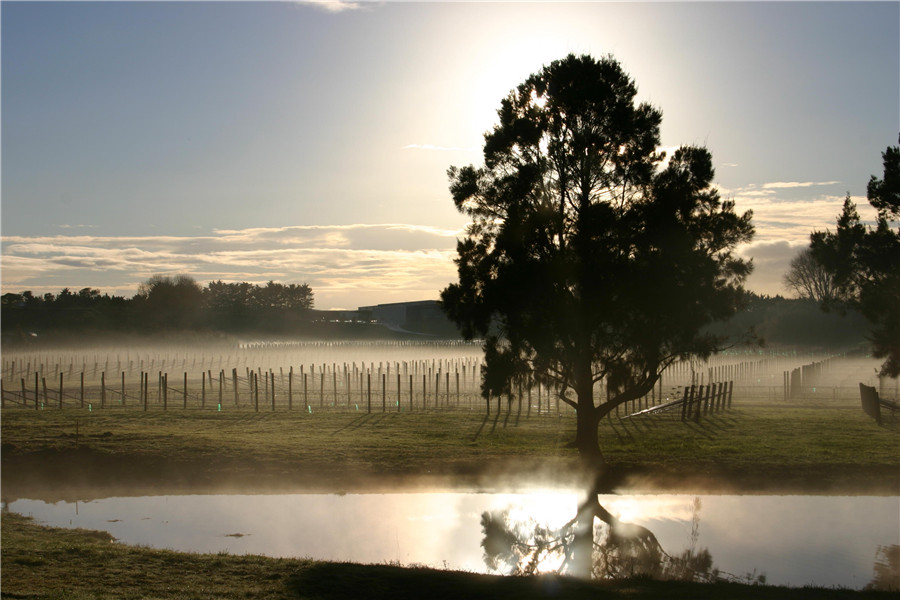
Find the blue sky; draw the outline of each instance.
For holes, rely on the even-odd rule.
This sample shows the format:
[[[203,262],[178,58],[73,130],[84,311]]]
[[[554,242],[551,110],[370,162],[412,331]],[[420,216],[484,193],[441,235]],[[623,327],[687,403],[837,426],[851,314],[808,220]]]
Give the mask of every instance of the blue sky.
[[[372,303],[433,298],[454,278],[455,240],[467,221],[452,207],[445,171],[451,165],[479,164],[482,135],[493,124],[500,99],[531,72],[568,53],[613,54],[637,82],[640,97],[663,110],[662,145],[705,144],[713,152],[721,194],[754,211],[758,237],[740,251],[757,265],[748,287],[763,293],[784,293],[779,280],[791,257],[807,243],[809,231],[831,226],[848,191],[863,206],[868,176],[881,173],[881,153],[900,133],[900,3],[461,3],[15,2],[0,3],[2,34],[2,292],[51,292],[88,287],[128,296],[153,273],[188,273],[202,284],[214,280],[311,284],[319,308],[354,307]]]

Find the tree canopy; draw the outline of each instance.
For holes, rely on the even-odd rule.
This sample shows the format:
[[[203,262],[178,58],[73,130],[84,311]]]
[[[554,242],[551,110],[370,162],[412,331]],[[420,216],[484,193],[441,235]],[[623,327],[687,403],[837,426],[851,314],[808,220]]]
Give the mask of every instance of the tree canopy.
[[[204,289],[192,277],[185,275],[154,275],[139,285],[138,293],[131,299],[103,294],[98,289],[84,288],[75,293],[65,288],[56,295],[49,293],[37,297],[30,291],[3,294],[1,303],[4,332],[32,330],[47,331],[62,330],[130,331],[195,330],[228,331],[297,331],[313,320],[314,293],[308,284],[284,284],[271,281],[264,285],[212,281]]]
[[[836,286],[833,275],[822,265],[813,253],[811,248],[807,247],[794,257],[790,262],[789,268],[783,277],[784,286],[793,291],[802,299],[807,299],[822,303],[833,303],[839,299],[839,291]]]
[[[667,157],[659,151],[661,111],[645,103],[636,103],[637,86],[613,58],[569,55],[542,68],[502,99],[498,124],[484,136],[484,167],[449,168],[450,190],[457,208],[472,219],[457,247],[458,280],[440,295],[445,309],[467,337],[484,336],[486,360],[482,392],[487,397],[513,393],[515,382],[539,382],[559,390],[561,399],[577,410],[576,444],[583,458],[599,462],[598,420],[622,403],[647,395],[665,368],[676,360],[709,356],[724,340],[705,331],[706,325],[733,315],[742,300],[742,284],[753,265],[735,255],[735,246],[752,238],[751,212],[736,215],[732,201],[723,201],[711,184],[715,174],[710,153],[702,147],[683,146]]]
[[[867,187],[867,200],[877,213],[874,226],[867,226],[861,220],[855,204],[848,195],[844,202],[841,214],[837,218],[835,231],[817,231],[812,233],[810,246],[814,256],[833,277],[843,303],[860,310],[870,324],[870,337],[874,356],[885,359],[881,371],[882,376],[900,377],[900,146],[888,147],[882,154],[883,164],[883,178],[871,177]]]

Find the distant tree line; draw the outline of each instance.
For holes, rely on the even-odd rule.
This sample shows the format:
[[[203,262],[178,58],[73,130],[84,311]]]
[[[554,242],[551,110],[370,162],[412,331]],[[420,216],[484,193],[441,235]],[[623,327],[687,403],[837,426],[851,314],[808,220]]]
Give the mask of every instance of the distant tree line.
[[[133,299],[106,294],[95,288],[84,288],[74,292],[66,288],[55,294],[36,295],[29,291],[3,294],[0,318],[4,339],[28,338],[34,332],[41,337],[54,333],[103,333],[107,332],[138,333],[175,330],[190,331],[288,333],[333,336],[334,332],[322,322],[315,329],[310,325],[322,316],[313,312],[313,294],[308,285],[286,285],[270,282],[264,285],[215,281],[202,288],[189,276],[164,277],[154,276],[142,285]],[[817,300],[762,296],[747,292],[747,308],[719,326],[717,333],[733,337],[751,327],[768,346],[794,345],[841,349],[866,342],[867,321],[858,311],[850,309],[847,314],[821,312]],[[347,326],[342,331],[351,335],[364,335],[359,329]]]
[[[230,332],[251,331],[292,331],[312,320],[314,299],[313,291],[308,284],[283,284],[270,281],[264,285],[215,281],[202,288],[192,277],[184,275],[171,276],[155,275],[140,285],[138,293],[131,298],[103,294],[98,289],[84,288],[76,292],[66,288],[55,294],[34,295],[31,291],[4,294],[1,299],[3,336],[28,336],[35,332],[58,331],[106,331],[139,332],[173,330],[209,330]]]

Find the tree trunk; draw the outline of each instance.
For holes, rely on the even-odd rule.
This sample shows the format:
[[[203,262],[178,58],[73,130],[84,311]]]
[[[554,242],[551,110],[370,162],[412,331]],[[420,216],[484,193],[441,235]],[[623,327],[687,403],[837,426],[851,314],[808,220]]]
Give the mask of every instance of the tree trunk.
[[[586,376],[582,376],[577,389],[576,437],[575,445],[583,463],[594,470],[602,466],[602,457],[599,445],[598,429],[601,412],[594,404],[593,393],[593,384],[590,369],[588,365]]]

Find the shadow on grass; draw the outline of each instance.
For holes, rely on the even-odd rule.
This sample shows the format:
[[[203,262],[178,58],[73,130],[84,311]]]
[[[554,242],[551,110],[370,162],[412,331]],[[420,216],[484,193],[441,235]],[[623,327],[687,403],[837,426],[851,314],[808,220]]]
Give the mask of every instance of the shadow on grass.
[[[487,423],[490,419],[490,415],[486,414],[481,424],[473,437],[473,442],[479,438],[483,431]],[[490,433],[494,433],[495,432],[500,416],[499,412],[495,414],[491,428]]]
[[[373,418],[373,415],[366,414],[362,414],[348,422],[344,425],[336,429],[332,433],[333,436],[345,430],[350,429],[356,429],[361,427]]]
[[[365,597],[374,600],[396,600],[428,598],[435,600],[457,600],[461,598],[515,598],[520,599],[558,597],[577,599],[597,598],[597,587],[587,582],[553,576],[529,577],[505,577],[445,571],[422,568],[405,568],[382,565],[330,564],[316,564],[298,573],[288,584],[289,592],[296,593],[299,597],[333,600]]]
[[[662,598],[677,600],[698,600],[727,598],[737,600],[764,598],[768,600],[831,600],[862,597],[889,598],[889,593],[867,593],[844,589],[790,588],[729,583],[704,584],[673,581],[659,581],[643,578],[596,582],[548,574],[535,576],[500,576],[419,568],[403,568],[395,566],[319,563],[303,569],[287,581],[288,593],[304,598],[323,600],[338,600],[364,598],[375,600],[398,600],[427,598],[435,600],[513,599],[522,600],[544,598],[589,599],[593,600],[618,599],[640,600]]]

